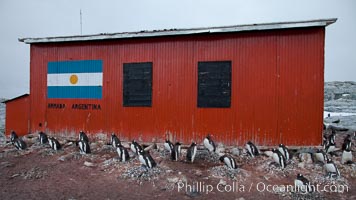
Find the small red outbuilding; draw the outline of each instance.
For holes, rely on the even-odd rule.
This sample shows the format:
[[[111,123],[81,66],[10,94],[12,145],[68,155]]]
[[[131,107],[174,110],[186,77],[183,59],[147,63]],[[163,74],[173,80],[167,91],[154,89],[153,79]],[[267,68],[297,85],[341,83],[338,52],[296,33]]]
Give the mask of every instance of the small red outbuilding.
[[[6,103],[6,109],[5,128],[5,132],[6,134],[10,134],[13,129],[19,136],[24,135],[30,133],[30,99],[28,94],[26,94],[7,100],[2,103]]]

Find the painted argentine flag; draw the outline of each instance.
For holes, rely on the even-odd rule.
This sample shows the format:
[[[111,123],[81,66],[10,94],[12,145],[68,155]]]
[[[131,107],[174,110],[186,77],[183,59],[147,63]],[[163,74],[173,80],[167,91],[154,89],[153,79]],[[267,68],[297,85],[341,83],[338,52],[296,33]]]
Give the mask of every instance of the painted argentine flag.
[[[82,60],[80,61],[68,61],[52,62],[48,62],[47,83],[47,98],[69,98],[92,99],[102,99],[102,82],[103,77],[102,64],[102,60]]]

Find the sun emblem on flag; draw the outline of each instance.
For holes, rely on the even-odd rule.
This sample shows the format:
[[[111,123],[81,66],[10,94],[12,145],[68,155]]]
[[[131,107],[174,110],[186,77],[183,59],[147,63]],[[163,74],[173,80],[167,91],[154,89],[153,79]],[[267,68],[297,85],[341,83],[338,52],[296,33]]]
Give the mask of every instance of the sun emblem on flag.
[[[70,78],[70,83],[74,85],[75,84],[78,82],[78,76],[74,74],[75,75],[71,75]]]

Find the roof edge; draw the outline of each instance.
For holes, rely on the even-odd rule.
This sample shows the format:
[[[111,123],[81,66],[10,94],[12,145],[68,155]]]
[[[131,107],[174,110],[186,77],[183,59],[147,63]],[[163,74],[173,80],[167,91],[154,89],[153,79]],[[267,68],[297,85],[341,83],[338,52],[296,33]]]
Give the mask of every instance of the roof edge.
[[[0,103],[5,103],[5,104],[12,101],[22,98],[29,96],[30,95],[26,93],[26,94],[21,95],[13,98],[11,99],[6,100]]]
[[[169,29],[146,31],[132,32],[110,33],[105,33],[89,35],[62,36],[54,37],[30,38],[19,38],[18,40],[27,44],[38,43],[46,43],[69,42],[89,41],[100,40],[106,40],[119,39],[130,38],[153,37],[171,36],[180,35],[189,35],[207,33],[218,33],[239,32],[243,31],[266,30],[280,29],[297,28],[309,27],[322,26],[327,26],[337,21],[337,18],[331,18],[327,19],[320,19],[301,21],[280,22],[274,23],[266,23],[254,24],[238,25],[228,26],[212,27],[198,28],[176,29]]]

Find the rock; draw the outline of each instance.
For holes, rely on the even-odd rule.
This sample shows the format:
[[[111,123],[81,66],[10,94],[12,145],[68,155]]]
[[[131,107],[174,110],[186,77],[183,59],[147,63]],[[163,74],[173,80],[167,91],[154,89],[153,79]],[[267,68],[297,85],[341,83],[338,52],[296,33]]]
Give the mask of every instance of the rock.
[[[245,198],[241,197],[237,199],[235,200],[245,200]]]
[[[202,176],[202,174],[203,174],[201,170],[196,170],[195,174],[198,176]]]
[[[309,164],[313,163],[313,161],[311,155],[312,154],[306,153],[301,153],[299,156],[299,157],[301,161],[301,162]]]
[[[167,178],[167,181],[170,183],[175,183],[179,182],[179,178],[177,177],[171,177]]]
[[[272,157],[273,153],[272,151],[266,151],[263,153],[269,157]]]
[[[89,167],[93,167],[96,165],[93,163],[85,161],[84,164],[84,166]]]
[[[221,185],[225,186],[227,183],[225,180],[221,179],[220,178],[219,185]]]
[[[237,156],[241,155],[240,154],[240,152],[238,148],[233,148],[231,151],[232,155]]]

